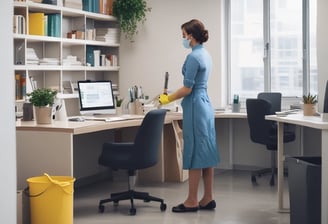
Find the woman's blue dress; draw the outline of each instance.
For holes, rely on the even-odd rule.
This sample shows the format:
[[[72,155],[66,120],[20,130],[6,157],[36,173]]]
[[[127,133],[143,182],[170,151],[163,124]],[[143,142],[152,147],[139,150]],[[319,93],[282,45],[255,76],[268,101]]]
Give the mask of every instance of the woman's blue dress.
[[[184,77],[183,84],[185,87],[192,88],[191,93],[183,98],[181,105],[183,110],[183,137],[184,141],[183,162],[183,169],[195,169],[213,167],[217,166],[219,159],[219,154],[216,139],[214,111],[207,93],[207,83],[211,70],[212,64],[212,60],[208,52],[204,49],[203,45],[199,44],[192,48],[192,52],[187,57],[182,68],[182,73]]]

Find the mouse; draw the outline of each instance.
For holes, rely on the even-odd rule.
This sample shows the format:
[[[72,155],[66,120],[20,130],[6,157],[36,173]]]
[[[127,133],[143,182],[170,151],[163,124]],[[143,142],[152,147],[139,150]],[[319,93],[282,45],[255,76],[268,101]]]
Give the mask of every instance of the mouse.
[[[81,117],[74,117],[72,118],[67,119],[70,121],[82,122],[86,120],[85,119]]]

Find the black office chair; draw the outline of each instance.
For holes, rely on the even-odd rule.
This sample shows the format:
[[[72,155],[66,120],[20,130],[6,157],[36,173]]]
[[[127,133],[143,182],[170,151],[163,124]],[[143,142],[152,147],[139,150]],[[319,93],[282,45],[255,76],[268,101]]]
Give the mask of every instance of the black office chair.
[[[269,101],[271,105],[270,114],[275,114],[275,112],[277,112],[281,111],[281,107],[282,95],[280,92],[259,92],[257,96],[258,99],[263,99]]]
[[[163,199],[151,196],[146,192],[138,192],[131,189],[130,180],[135,175],[137,170],[148,168],[153,166],[158,162],[159,146],[161,141],[166,110],[162,109],[150,111],[146,114],[137,132],[134,142],[110,142],[104,143],[102,152],[99,158],[99,164],[106,166],[115,170],[122,169],[127,170],[129,179],[128,184],[128,191],[117,193],[112,193],[110,198],[106,199],[100,200],[99,205],[99,212],[104,212],[104,204],[110,202],[114,202],[114,205],[118,205],[118,202],[122,200],[131,200],[131,207],[129,211],[130,215],[136,215],[136,210],[133,203],[133,199],[140,199],[146,202],[155,201],[160,202],[160,211],[166,211],[166,205]]]
[[[252,172],[251,177],[252,182],[255,186],[257,184],[256,177],[263,175],[267,173],[271,173],[270,185],[274,187],[274,176],[276,168],[276,163],[277,139],[277,129],[274,122],[265,119],[265,116],[270,114],[271,108],[271,104],[267,100],[261,99],[247,99],[246,102],[247,117],[249,126],[251,140],[256,143],[261,144],[266,146],[266,149],[271,151],[271,167],[269,168],[257,170]],[[290,131],[284,130],[284,143],[290,142],[295,140],[295,133]]]

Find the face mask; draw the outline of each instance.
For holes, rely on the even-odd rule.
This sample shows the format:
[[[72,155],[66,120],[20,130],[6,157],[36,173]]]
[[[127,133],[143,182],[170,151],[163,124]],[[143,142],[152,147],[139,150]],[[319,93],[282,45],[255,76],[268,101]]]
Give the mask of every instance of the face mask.
[[[186,39],[188,38],[183,38],[182,42],[184,47],[188,49],[189,47],[190,49],[190,40]]]

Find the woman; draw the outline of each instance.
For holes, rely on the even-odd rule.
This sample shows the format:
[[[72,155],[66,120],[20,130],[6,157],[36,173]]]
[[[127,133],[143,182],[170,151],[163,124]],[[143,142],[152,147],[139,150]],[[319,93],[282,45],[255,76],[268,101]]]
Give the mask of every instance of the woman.
[[[212,61],[208,52],[204,48],[202,44],[208,40],[208,32],[200,21],[194,19],[181,25],[183,40],[183,45],[187,48],[192,48],[192,52],[188,54],[182,68],[182,73],[184,77],[183,82],[183,86],[173,93],[169,95],[165,94],[161,94],[159,100],[161,104],[166,104],[178,99],[183,98],[181,105],[183,109],[183,137],[184,141],[183,162],[183,169],[189,169],[189,190],[187,198],[184,202],[172,208],[172,212],[195,212],[199,209],[213,210],[216,206],[216,202],[213,198],[213,189],[214,167],[219,163],[219,156],[216,141],[216,137],[214,116],[214,112],[207,93],[207,84],[212,65]],[[201,176],[204,184],[204,194],[200,201],[198,201],[198,188]]]

